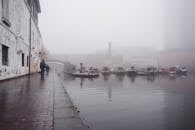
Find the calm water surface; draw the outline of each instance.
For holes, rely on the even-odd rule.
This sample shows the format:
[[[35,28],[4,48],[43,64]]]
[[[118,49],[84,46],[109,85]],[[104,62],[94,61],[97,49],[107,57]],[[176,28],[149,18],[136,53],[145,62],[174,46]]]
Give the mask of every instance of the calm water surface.
[[[195,130],[195,76],[192,75],[176,77],[163,76],[153,77],[138,77],[118,76],[113,75],[104,77],[102,76],[96,79],[66,78],[65,77],[64,83],[74,103],[78,107],[81,112],[82,117],[85,119],[85,123],[89,125],[92,130]]]

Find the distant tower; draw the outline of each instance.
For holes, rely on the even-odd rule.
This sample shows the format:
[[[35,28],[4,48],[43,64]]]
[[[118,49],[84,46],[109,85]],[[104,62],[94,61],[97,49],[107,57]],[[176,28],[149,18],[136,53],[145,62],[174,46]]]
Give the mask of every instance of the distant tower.
[[[111,58],[112,54],[112,43],[110,41],[108,44],[108,54]]]

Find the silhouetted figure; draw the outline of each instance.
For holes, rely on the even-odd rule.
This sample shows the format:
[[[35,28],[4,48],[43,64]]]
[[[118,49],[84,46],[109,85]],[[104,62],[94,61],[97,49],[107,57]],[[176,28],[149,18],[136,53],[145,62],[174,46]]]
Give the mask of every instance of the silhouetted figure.
[[[83,87],[84,79],[85,78],[81,78],[80,81],[80,87],[82,88]]]
[[[46,70],[48,73],[50,69],[49,65],[46,65]]]
[[[43,59],[40,64],[41,74],[45,74],[44,73],[46,66],[45,61]]]
[[[41,80],[43,81],[45,77],[44,76],[44,72],[42,72],[41,75]]]

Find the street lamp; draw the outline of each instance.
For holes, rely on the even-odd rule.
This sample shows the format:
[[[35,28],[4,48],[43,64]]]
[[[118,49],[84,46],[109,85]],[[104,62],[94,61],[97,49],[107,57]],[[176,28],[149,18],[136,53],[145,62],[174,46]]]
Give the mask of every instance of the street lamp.
[[[31,22],[32,18],[32,5],[30,5],[30,18],[29,31],[29,62],[28,60],[29,64],[29,74],[28,72],[29,76],[31,72],[31,47],[32,43],[31,38],[32,40],[31,35],[32,31],[31,33],[32,29],[32,25],[31,27],[32,21]]]

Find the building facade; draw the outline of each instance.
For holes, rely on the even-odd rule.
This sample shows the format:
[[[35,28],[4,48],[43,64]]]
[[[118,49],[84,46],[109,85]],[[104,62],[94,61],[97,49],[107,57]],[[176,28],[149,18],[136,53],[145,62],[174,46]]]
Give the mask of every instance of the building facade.
[[[174,49],[185,50],[195,50],[195,1],[193,0],[164,0],[164,44],[165,49],[170,50]]]
[[[16,77],[39,71],[39,64],[41,60],[43,57],[42,56],[43,44],[41,34],[38,27],[38,13],[40,13],[41,12],[39,0],[0,0],[0,80]]]

